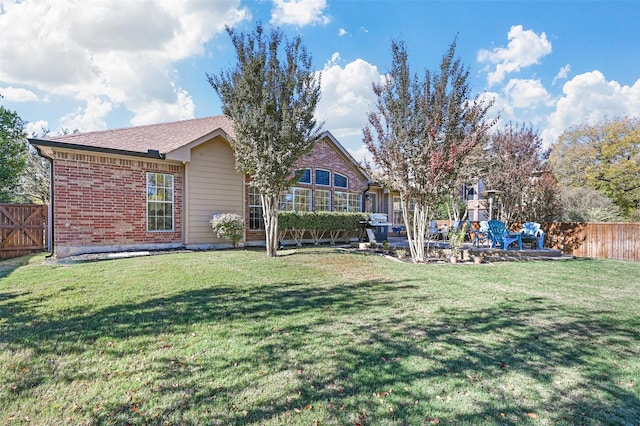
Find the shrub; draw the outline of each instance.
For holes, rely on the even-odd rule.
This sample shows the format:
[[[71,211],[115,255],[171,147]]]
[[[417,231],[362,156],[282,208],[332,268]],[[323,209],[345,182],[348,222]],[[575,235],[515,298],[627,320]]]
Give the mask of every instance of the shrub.
[[[237,247],[240,240],[242,239],[244,231],[244,221],[239,215],[231,213],[224,213],[213,216],[215,217],[210,222],[212,228],[217,237],[231,240],[233,247]]]

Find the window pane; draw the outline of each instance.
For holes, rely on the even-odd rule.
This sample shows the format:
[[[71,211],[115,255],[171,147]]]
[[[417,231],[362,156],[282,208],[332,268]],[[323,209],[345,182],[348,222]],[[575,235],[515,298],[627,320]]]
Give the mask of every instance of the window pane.
[[[324,190],[316,190],[314,195],[315,197],[315,211],[330,211],[330,191]]]
[[[334,193],[333,202],[333,211],[336,212],[347,212],[348,210],[348,200],[347,193],[341,192],[336,192]]]
[[[258,188],[253,187],[249,187],[249,230],[257,230],[264,229],[264,223],[263,218],[262,205],[260,196]]]
[[[147,173],[147,229],[150,231],[173,231],[173,176],[168,174],[152,173]]]
[[[360,201],[361,199],[360,194],[356,193],[349,193],[348,196],[348,211],[351,212],[360,212],[361,210]]]
[[[295,173],[300,175],[300,177],[298,181],[300,183],[304,183],[311,184],[311,169],[306,168],[308,169],[298,170]]]
[[[294,202],[293,211],[311,211],[311,190],[304,188],[294,188],[293,192],[294,196]]]
[[[315,181],[316,185],[322,185],[329,186],[330,184],[330,172],[325,170],[320,170],[316,169],[315,174]]]
[[[334,185],[335,187],[346,188],[348,187],[348,179],[346,176],[336,173],[334,173]]]

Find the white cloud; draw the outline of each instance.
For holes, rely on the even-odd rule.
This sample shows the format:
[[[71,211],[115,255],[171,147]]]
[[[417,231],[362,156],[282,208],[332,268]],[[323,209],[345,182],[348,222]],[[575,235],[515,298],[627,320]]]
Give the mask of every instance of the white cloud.
[[[323,13],[327,5],[325,0],[274,0],[274,7],[272,14],[271,23],[278,25],[287,24],[299,26],[312,25],[316,24],[325,25],[330,22],[330,18]]]
[[[540,81],[541,80],[525,79],[512,79],[504,86],[503,91],[508,97],[512,106],[516,108],[534,108],[542,104],[549,104],[551,97]]]
[[[44,120],[39,120],[34,122],[27,122],[25,125],[25,131],[29,137],[38,137],[42,136],[45,131],[49,130],[49,123]]]
[[[227,25],[232,25],[248,17],[248,11],[240,6],[240,0],[217,2],[203,2],[199,0],[165,0],[124,2],[120,0],[26,0],[19,2],[3,2],[0,23],[2,30],[0,81],[13,87],[26,86],[34,88],[44,93],[44,100],[49,95],[56,95],[76,100],[85,106],[64,116],[60,123],[65,127],[92,130],[103,128],[105,115],[114,107],[121,107],[134,113],[133,122],[140,124],[161,115],[166,120],[188,118],[194,111],[188,95],[176,86],[175,63],[190,56],[204,53],[204,44]]]
[[[341,37],[349,34],[344,28],[340,28],[338,32],[338,35]]]
[[[325,121],[325,129],[331,129],[332,134],[346,146],[350,145],[353,150],[362,141],[362,129],[367,123],[366,114],[375,106],[376,98],[372,88],[372,83],[380,81],[381,77],[376,67],[361,59],[357,59],[343,67],[338,64],[340,60],[339,54],[333,54],[330,62],[326,64],[322,71],[322,96],[316,111],[319,121]]]
[[[371,153],[366,146],[367,145],[362,144],[358,149],[346,149],[351,154],[354,159],[362,164],[364,164],[365,161],[372,165],[373,165],[373,157]]]
[[[6,101],[19,102],[24,102],[37,101],[38,97],[35,93],[29,90],[22,88],[18,88],[9,86],[9,87],[0,88],[0,93]]]
[[[87,101],[87,104],[85,108],[79,108],[75,111],[67,114],[60,119],[60,128],[71,131],[80,130],[78,131],[99,130],[103,130],[107,128],[104,118],[112,109],[112,104],[100,98],[94,98]]]
[[[502,82],[508,73],[517,72],[523,68],[539,63],[541,58],[552,52],[552,45],[548,40],[544,32],[539,35],[531,30],[524,30],[522,25],[512,26],[508,34],[508,38],[509,42],[506,48],[502,47],[495,48],[491,51],[484,49],[480,50],[477,57],[478,61],[496,64],[495,70],[488,73],[488,81],[489,85],[497,84]]]
[[[556,85],[555,84],[558,80],[562,80],[567,79],[569,73],[571,69],[571,68],[570,64],[567,64],[560,69],[556,76],[554,76],[552,83],[552,85]]]
[[[631,86],[623,86],[615,81],[607,81],[604,75],[598,70],[578,75],[563,85],[563,95],[557,103],[556,110],[549,115],[547,121],[547,127],[542,134],[545,144],[549,145],[555,142],[560,134],[570,127],[588,122],[593,123],[601,121],[606,118],[611,118],[627,116],[640,116],[640,78]]]

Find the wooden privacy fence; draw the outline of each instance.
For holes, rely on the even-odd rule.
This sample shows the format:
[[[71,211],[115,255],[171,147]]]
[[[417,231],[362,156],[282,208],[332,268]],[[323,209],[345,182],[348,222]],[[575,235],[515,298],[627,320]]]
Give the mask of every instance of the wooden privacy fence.
[[[0,204],[0,259],[7,259],[44,251],[46,246],[47,214],[48,210],[47,205],[15,204]]]
[[[541,226],[545,232],[545,247],[557,248],[564,253],[582,257],[604,258],[640,262],[640,223],[546,223]]]

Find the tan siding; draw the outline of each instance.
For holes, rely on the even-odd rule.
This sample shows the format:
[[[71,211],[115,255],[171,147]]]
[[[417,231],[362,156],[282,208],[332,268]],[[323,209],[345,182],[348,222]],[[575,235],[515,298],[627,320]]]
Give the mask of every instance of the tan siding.
[[[213,213],[232,212],[243,216],[243,180],[242,175],[236,172],[233,153],[229,145],[221,138],[216,138],[211,141],[202,144],[193,149],[191,155],[191,161],[187,167],[187,195],[186,199],[188,216],[187,244],[209,244],[226,242],[215,237],[209,225],[210,218]]]

